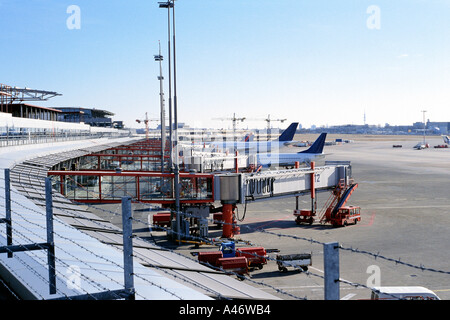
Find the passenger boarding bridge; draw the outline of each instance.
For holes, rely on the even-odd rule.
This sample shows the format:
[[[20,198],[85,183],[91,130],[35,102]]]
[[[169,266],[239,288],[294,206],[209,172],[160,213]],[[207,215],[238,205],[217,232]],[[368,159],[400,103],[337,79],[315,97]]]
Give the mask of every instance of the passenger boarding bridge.
[[[180,189],[178,196],[175,191],[175,175],[165,167],[161,168],[161,152],[158,156],[157,143],[146,141],[124,146],[119,146],[100,152],[88,154],[70,163],[60,163],[47,173],[52,179],[54,188],[64,197],[78,203],[120,203],[123,197],[130,197],[134,202],[159,204],[164,208],[174,209],[178,200],[181,206],[181,212],[172,213],[167,224],[178,234],[182,233],[184,238],[188,238],[192,230],[202,237],[209,237],[205,221],[209,219],[210,214],[222,211],[224,224],[223,237],[232,238],[237,231],[236,223],[234,219],[234,208],[238,204],[275,199],[283,197],[298,197],[310,193],[314,199],[315,193],[333,190],[343,181],[347,182],[351,177],[351,162],[329,162],[320,167],[315,167],[314,163],[308,168],[283,169],[254,172],[239,171],[249,165],[249,155],[241,157],[237,155],[192,151],[189,157],[180,157],[181,160],[189,159],[188,163],[183,162],[182,168],[189,170],[179,173]],[[183,231],[175,229],[177,224],[173,223],[180,213],[183,217]],[[208,173],[196,172],[196,164],[200,170],[210,165],[211,169]],[[197,159],[197,163],[191,163],[193,157]]]

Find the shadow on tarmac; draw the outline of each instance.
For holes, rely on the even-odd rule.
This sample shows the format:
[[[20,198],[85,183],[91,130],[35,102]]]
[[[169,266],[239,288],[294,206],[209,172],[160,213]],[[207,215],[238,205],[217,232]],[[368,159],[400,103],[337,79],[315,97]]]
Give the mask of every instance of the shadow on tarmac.
[[[258,232],[262,230],[284,229],[299,228],[306,229],[323,230],[327,230],[332,227],[328,225],[324,225],[317,223],[311,225],[307,224],[303,224],[297,225],[292,219],[291,221],[287,220],[266,220],[268,221],[263,221],[251,223],[240,224],[240,230],[241,234],[247,233]]]

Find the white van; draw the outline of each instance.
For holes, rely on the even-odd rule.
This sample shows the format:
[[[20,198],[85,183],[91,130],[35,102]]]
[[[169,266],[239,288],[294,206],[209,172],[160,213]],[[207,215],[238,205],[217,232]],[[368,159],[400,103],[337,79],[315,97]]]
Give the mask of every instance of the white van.
[[[389,287],[376,287],[372,288],[371,300],[399,300],[403,299],[408,300],[440,300],[440,298],[432,291],[426,288],[418,286],[405,286],[407,287],[399,286],[391,286]]]

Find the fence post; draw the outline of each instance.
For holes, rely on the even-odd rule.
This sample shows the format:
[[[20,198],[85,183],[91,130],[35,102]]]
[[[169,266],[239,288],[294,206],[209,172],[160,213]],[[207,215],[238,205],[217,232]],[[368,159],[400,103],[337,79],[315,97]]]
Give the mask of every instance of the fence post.
[[[47,242],[48,246],[47,251],[48,262],[49,272],[49,276],[50,294],[56,294],[56,274],[55,255],[53,221],[53,212],[52,189],[51,178],[46,178],[45,182],[46,202],[46,218],[47,238]]]
[[[338,242],[334,242],[330,243],[324,243],[324,263],[325,285],[324,300],[340,300],[339,263],[339,246]]]
[[[124,276],[125,290],[130,293],[129,300],[134,300],[134,290],[133,267],[133,255],[132,232],[132,226],[131,203],[131,197],[122,197],[122,207],[123,239],[124,261]]]
[[[11,206],[11,199],[10,178],[10,169],[5,169],[4,175],[5,177],[5,201],[6,217],[5,221],[6,223],[7,245],[7,246],[11,246],[12,244],[12,227]],[[8,258],[12,258],[13,257],[13,253],[12,252],[8,252],[7,254]]]

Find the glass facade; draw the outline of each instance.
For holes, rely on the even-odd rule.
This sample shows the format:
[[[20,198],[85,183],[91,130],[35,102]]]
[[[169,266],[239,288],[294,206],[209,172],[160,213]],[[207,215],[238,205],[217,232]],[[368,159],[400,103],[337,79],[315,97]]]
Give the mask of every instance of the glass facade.
[[[122,197],[130,197],[137,201],[161,203],[175,201],[174,184],[174,176],[171,174],[162,174],[154,173],[150,174],[126,173],[116,173],[118,174],[107,173],[101,174],[97,172],[88,173],[84,171],[78,175],[73,175],[73,172],[66,174],[62,171],[54,172],[49,172],[52,178],[54,188],[67,198],[74,201],[109,202],[113,201],[118,202],[122,200]],[[214,183],[212,175],[184,174],[180,176],[180,201],[191,202],[201,201],[202,202],[214,202],[214,192],[213,187]]]

